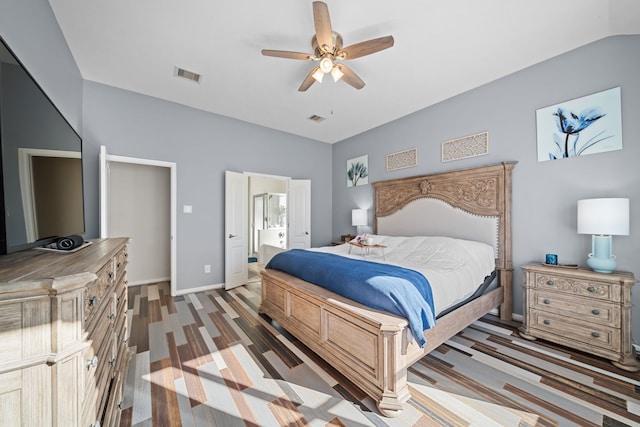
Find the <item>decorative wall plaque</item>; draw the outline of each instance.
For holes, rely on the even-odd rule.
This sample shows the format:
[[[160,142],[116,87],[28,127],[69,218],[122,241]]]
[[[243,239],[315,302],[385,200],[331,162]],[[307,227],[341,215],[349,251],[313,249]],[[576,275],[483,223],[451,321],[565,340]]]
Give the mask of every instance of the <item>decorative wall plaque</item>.
[[[386,155],[386,172],[413,167],[417,166],[417,148],[407,150],[389,154]]]
[[[443,142],[442,145],[442,162],[444,162],[489,154],[489,136],[488,132],[483,132]]]

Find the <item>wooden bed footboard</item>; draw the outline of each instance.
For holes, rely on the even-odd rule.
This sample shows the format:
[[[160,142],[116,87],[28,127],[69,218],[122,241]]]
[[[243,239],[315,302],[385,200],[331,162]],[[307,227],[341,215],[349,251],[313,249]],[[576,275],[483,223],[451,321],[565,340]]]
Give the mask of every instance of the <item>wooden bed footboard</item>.
[[[267,270],[262,273],[262,301],[259,311],[278,323],[362,390],[374,400],[381,414],[390,417],[397,416],[403,409],[403,405],[410,397],[407,380],[407,368],[416,361],[476,320],[502,303],[504,292],[498,288],[439,319],[435,327],[425,332],[427,343],[422,350],[409,336],[407,319],[370,308],[300,279],[279,271]]]

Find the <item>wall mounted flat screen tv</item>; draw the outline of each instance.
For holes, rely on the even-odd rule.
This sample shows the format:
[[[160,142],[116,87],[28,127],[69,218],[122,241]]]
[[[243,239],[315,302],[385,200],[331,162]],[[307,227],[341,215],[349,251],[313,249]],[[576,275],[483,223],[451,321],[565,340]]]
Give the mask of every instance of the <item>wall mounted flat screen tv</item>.
[[[85,233],[84,212],[82,156],[82,140],[13,53],[0,36],[0,168],[2,211],[0,230],[0,254],[5,254],[52,243],[61,237]]]

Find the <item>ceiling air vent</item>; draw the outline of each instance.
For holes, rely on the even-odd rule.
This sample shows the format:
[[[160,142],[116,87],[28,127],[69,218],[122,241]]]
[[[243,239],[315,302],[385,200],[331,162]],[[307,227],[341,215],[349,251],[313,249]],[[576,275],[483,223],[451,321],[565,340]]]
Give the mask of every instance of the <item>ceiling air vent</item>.
[[[201,76],[200,74],[178,67],[175,67],[175,75],[195,82],[198,83],[200,82]]]
[[[316,122],[321,122],[325,120],[325,118],[321,116],[315,114],[311,116],[310,115],[309,119]]]

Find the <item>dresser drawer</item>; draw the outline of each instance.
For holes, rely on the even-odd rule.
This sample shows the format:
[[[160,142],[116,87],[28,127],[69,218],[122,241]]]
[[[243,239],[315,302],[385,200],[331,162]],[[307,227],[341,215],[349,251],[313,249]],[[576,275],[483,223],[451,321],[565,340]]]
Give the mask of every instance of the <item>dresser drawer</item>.
[[[560,293],[535,290],[532,293],[531,304],[534,309],[559,314],[576,319],[580,322],[601,324],[615,328],[621,327],[621,314],[619,305],[609,303],[602,300],[579,297],[574,297]]]
[[[97,310],[106,293],[112,285],[114,276],[113,269],[113,265],[112,261],[108,261],[97,273],[97,279],[86,287],[84,291],[84,321],[86,322]]]
[[[565,316],[533,309],[531,312],[532,317],[530,327],[537,330],[542,333],[540,337],[551,339],[543,334],[552,334],[562,339],[552,339],[556,343],[572,346],[573,342],[579,342],[589,346],[595,346],[615,352],[620,351],[621,346],[619,330],[602,325],[589,323],[577,323],[572,321]]]
[[[534,273],[532,286],[539,289],[550,290],[570,295],[581,296],[620,303],[620,284],[602,282],[557,274]]]
[[[108,386],[113,376],[117,349],[114,335],[110,327],[109,333],[101,343],[97,353],[94,353],[95,345],[88,348],[85,354],[85,400],[83,406],[84,419],[99,419],[99,416],[102,412],[107,395]]]
[[[116,280],[119,281],[124,277],[124,273],[126,272],[126,268],[128,256],[127,248],[125,247],[115,255],[115,272]]]

